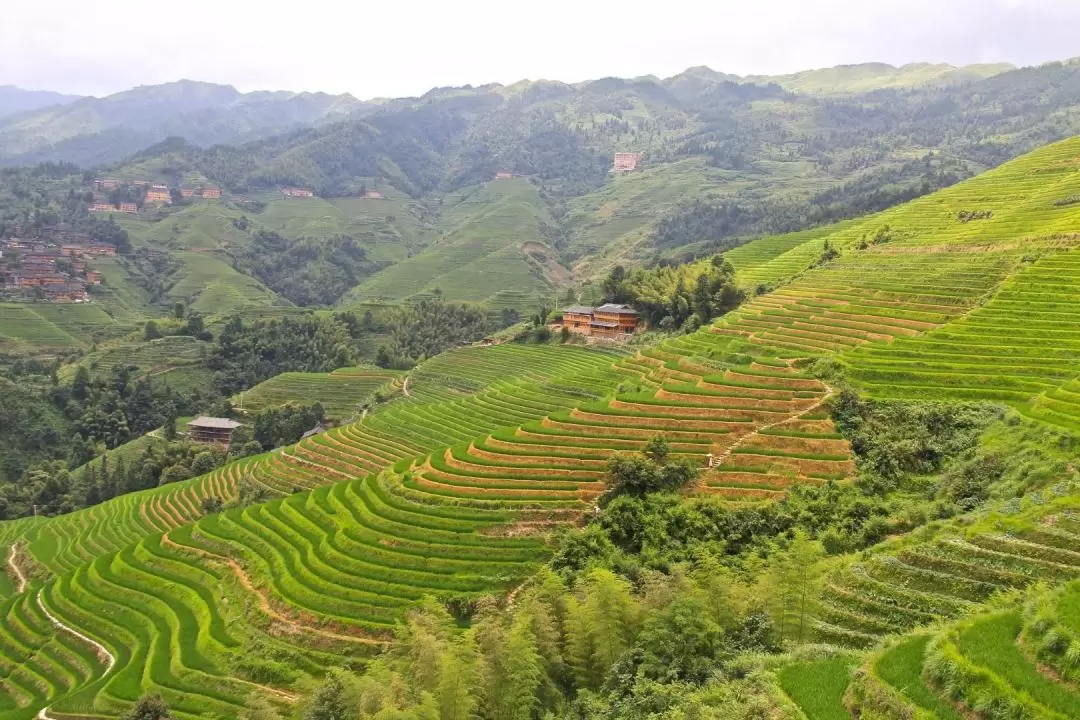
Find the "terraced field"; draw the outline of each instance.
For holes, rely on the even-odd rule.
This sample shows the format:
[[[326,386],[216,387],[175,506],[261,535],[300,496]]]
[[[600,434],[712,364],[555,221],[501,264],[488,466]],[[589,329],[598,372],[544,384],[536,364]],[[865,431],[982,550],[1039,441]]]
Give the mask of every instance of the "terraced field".
[[[579,347],[509,345],[462,348],[426,362],[407,376],[364,378],[365,393],[389,383],[396,396],[352,422],[278,451],[234,462],[202,478],[112,500],[85,512],[0,526],[0,545],[14,570],[0,589],[0,680],[5,691],[0,720],[33,717],[42,709],[75,715],[118,715],[143,692],[161,692],[179,717],[236,716],[254,693],[288,707],[296,690],[331,666],[359,666],[386,643],[407,609],[429,594],[458,609],[487,594],[507,593],[549,556],[552,527],[580,520],[603,489],[605,463],[616,452],[635,451],[662,432],[675,455],[705,468],[695,492],[715,494],[734,506],[778,499],[794,486],[846,479],[854,470],[850,450],[829,419],[827,404],[833,390],[794,359],[834,356],[874,395],[986,398],[1008,402],[1032,418],[1069,425],[1080,375],[1073,352],[1075,239],[1065,231],[1080,219],[1080,208],[1052,202],[1075,191],[1080,141],[1067,141],[956,187],[866,220],[796,237],[772,238],[736,254],[743,282],[762,283],[802,274],[709,328],[631,353]],[[1010,502],[954,523],[934,523],[917,536],[893,539],[858,557],[836,559],[812,611],[815,638],[853,652],[781,670],[781,684],[812,717],[846,717],[841,697],[852,660],[884,637],[914,632],[867,663],[847,690],[851,704],[890,699],[938,718],[1017,703],[1032,717],[1076,717],[1075,692],[1041,671],[1037,661],[1067,675],[1066,658],[1049,654],[1046,616],[1060,622],[1059,639],[1080,626],[1072,585],[1033,610],[986,602],[1003,591],[1025,591],[1038,580],[1060,585],[1080,578],[1080,502],[1062,485],[1037,502]],[[502,263],[506,238],[469,236],[473,208],[460,208],[461,224],[430,251],[452,267],[443,277],[481,292],[525,284],[472,285],[469,275],[487,266],[456,263],[457,252],[474,241]],[[524,194],[535,191],[515,181],[499,187],[494,212],[537,220]],[[310,379],[286,376],[252,394],[268,407],[285,393],[318,394]],[[260,484],[273,499],[205,515],[203,499],[230,500]],[[408,298],[434,290],[404,275],[392,291]],[[842,254],[818,264],[826,242]],[[314,385],[357,381],[330,375]],[[352,396],[338,401],[343,414],[357,403]],[[930,627],[944,617],[956,625]]]
[[[973,616],[932,633],[912,635],[891,643],[884,651],[872,657],[858,677],[850,694],[855,712],[872,712],[886,709],[898,718],[903,713],[954,720],[973,713],[1001,716],[1064,719],[1080,716],[1080,693],[1073,681],[1076,673],[1068,652],[1077,637],[1076,608],[1080,603],[1080,587],[1074,582],[1052,591],[1036,593],[1024,608],[1014,604]],[[1080,527],[1074,515],[1061,519],[1074,534]]]
[[[330,420],[338,421],[360,415],[360,407],[370,402],[377,391],[387,389],[400,374],[395,372],[364,368],[343,368],[330,373],[309,373],[291,372],[278,375],[233,398],[232,403],[241,411],[251,413],[292,403],[308,404],[318,402],[322,404]]]
[[[483,594],[507,592],[550,555],[547,529],[579,518],[602,488],[603,465],[614,452],[636,450],[662,430],[677,455],[703,464],[710,451],[718,465],[703,477],[701,489],[743,503],[780,495],[790,484],[843,476],[851,469],[848,451],[820,410],[829,388],[782,363],[739,366],[698,364],[700,355],[723,356],[730,339],[703,332],[633,356],[575,347],[504,346],[463,349],[420,367],[402,387],[402,397],[353,424],[331,430],[285,450],[239,461],[197,480],[118,498],[86,511],[40,522],[3,538],[25,568],[39,567],[54,577],[40,586],[44,604],[57,619],[105,646],[116,661],[42,667],[39,693],[24,692],[34,681],[11,680],[20,687],[11,717],[33,712],[45,702],[56,712],[113,715],[143,691],[161,692],[182,717],[235,712],[253,691],[287,704],[290,686],[328,666],[360,661],[385,643],[406,609],[426,595],[465,601]],[[213,496],[230,501],[243,481],[252,481],[288,497],[203,517],[202,498]],[[280,637],[290,637],[291,674],[249,664],[235,649],[255,644],[281,656]],[[12,651],[11,668],[35,667],[53,640],[41,640],[41,650]],[[179,588],[167,598],[157,598],[151,588],[165,579]],[[82,641],[82,655],[93,658],[94,646]]]
[[[138,368],[137,374],[157,376],[171,376],[173,372],[182,368],[191,369],[200,364],[205,354],[209,352],[210,343],[183,336],[173,336],[145,342],[115,344],[89,353],[76,364],[67,365],[61,368],[59,376],[62,381],[70,381],[79,365],[86,367],[92,376],[106,375],[120,367],[131,366]]]
[[[995,511],[968,528],[952,527],[927,540],[901,542],[897,548],[886,547],[834,573],[826,583],[816,611],[818,640],[856,647],[871,647],[888,634],[901,634],[944,618],[956,617],[975,611],[997,592],[1024,588],[1035,582],[1061,583],[1080,576],[1080,526],[1077,497],[1065,494],[1052,503],[1034,507],[1020,515]]]

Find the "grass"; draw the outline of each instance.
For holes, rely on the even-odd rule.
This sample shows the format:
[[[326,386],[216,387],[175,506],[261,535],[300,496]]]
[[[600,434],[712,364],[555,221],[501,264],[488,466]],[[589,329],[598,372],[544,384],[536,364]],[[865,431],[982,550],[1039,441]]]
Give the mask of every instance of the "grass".
[[[809,720],[850,720],[850,715],[844,706],[843,699],[855,662],[852,658],[842,656],[823,660],[791,663],[783,666],[777,672],[781,688],[799,707]]]
[[[1069,717],[1080,717],[1080,695],[1040,673],[1027,660],[1016,645],[1016,640],[1021,628],[1021,619],[1019,611],[1015,611],[986,617],[971,624],[959,633],[957,643],[960,652],[973,662],[989,670],[1001,678],[1017,693],[1027,695],[1045,707]]]
[[[898,643],[882,654],[874,663],[874,670],[882,680],[902,693],[919,707],[932,713],[942,720],[961,720],[961,716],[949,705],[943,701],[927,686],[922,674],[923,662],[929,637],[924,635],[915,635]]]

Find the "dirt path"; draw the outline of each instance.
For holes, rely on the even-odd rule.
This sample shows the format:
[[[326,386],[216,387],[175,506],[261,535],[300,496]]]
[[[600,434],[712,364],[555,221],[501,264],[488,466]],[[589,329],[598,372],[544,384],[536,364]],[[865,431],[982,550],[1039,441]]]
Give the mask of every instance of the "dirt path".
[[[43,613],[55,627],[72,635],[94,648],[98,656],[106,665],[106,669],[103,677],[111,671],[115,665],[116,661],[115,657],[105,646],[71,627],[65,624],[54,616],[47,608],[42,599],[42,591],[39,590],[37,597],[37,604]]]
[[[411,376],[406,375],[403,382],[402,389],[403,395],[406,397],[411,397],[408,388],[409,381]]]
[[[719,466],[724,461],[729,458],[733,451],[744,445],[748,441],[762,432],[797,419],[819,408],[834,395],[835,391],[830,385],[821,382],[827,392],[814,403],[800,411],[784,418],[761,426],[739,438],[714,459],[715,466]]]
[[[338,634],[303,625],[277,611],[272,605],[264,592],[257,588],[242,566],[234,559],[204,550],[179,545],[173,542],[166,533],[162,538],[162,544],[180,551],[192,552],[206,558],[215,560],[228,566],[245,589],[257,598],[261,611],[273,620],[285,626],[291,631],[298,634],[307,633],[334,640],[367,644],[384,645],[385,641],[376,640],[368,638]]]
[[[18,549],[17,545],[13,544],[9,549],[7,560],[7,564],[11,571],[13,576],[16,580],[16,593],[20,594],[24,592],[28,583],[27,578],[19,566],[16,561]]]

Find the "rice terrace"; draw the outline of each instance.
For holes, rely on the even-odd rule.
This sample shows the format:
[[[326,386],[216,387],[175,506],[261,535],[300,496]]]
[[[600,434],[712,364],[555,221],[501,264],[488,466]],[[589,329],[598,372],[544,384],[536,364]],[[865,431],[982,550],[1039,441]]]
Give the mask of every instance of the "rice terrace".
[[[139,87],[108,99],[0,89],[0,720],[180,719],[701,720],[1062,720],[1080,717],[1080,117],[1080,62],[1026,66],[871,63],[776,75],[724,75],[699,66],[674,76],[438,88],[421,97],[361,101],[347,94],[250,92],[194,81]]]

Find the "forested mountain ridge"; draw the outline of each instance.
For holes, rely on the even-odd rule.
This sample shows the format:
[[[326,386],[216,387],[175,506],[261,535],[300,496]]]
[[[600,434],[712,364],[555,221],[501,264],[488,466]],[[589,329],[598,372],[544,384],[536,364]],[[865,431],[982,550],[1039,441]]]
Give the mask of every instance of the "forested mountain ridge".
[[[161,85],[140,87],[101,98],[89,97],[24,113],[0,120],[0,165],[26,165],[50,161],[74,162],[86,166],[115,162],[169,136],[183,136],[196,145],[245,142],[301,126],[306,127],[341,118],[364,105],[349,95],[336,96],[322,93],[259,92],[241,93],[231,86],[184,80]]]

